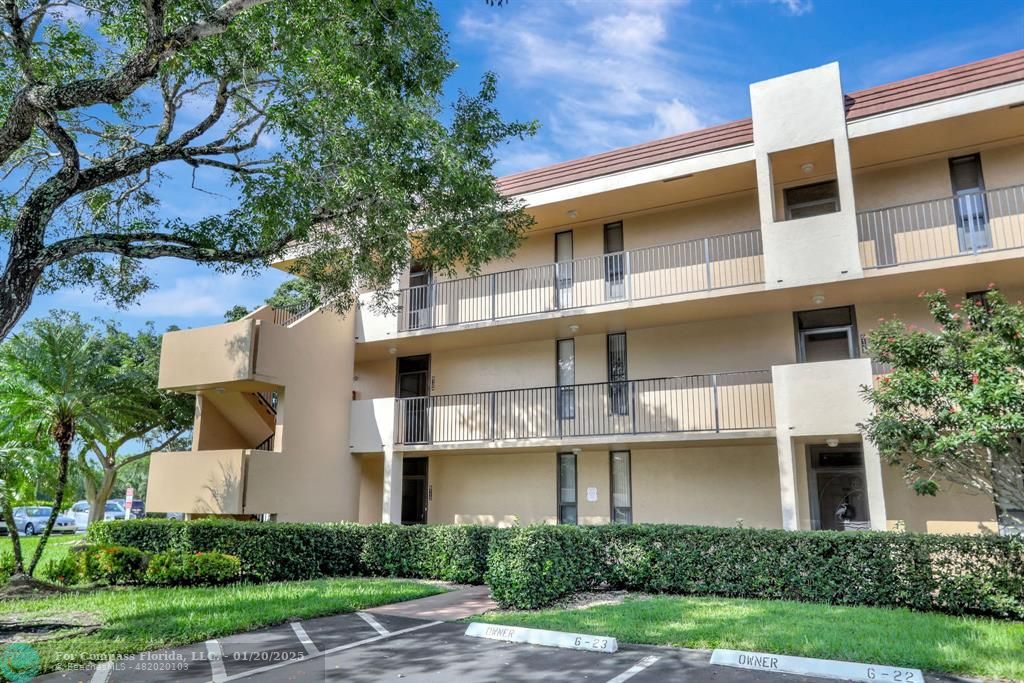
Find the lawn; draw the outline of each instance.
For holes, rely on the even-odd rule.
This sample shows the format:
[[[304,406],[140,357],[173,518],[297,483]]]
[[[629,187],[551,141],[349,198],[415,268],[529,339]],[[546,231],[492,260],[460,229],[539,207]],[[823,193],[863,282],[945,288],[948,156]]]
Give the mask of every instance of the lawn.
[[[492,612],[479,619],[495,623],[612,636],[624,642],[706,649],[725,648],[913,667],[928,670],[1016,680],[1024,679],[1024,623],[867,607],[843,607],[781,601],[661,596],[628,598],[621,604],[596,605],[585,609],[555,609],[530,612]]]
[[[50,536],[42,556],[38,569],[42,568],[48,559],[62,557],[68,550],[69,544],[84,540],[85,536],[81,534],[55,534]],[[23,556],[26,563],[30,562],[33,554],[40,541],[40,535],[27,537],[19,535]],[[12,552],[12,542],[10,536],[0,536],[0,555]]]
[[[354,611],[378,605],[422,597],[443,592],[441,587],[402,580],[346,578],[260,584],[242,584],[211,588],[125,588],[47,597],[43,599],[0,601],[0,613],[62,614],[70,611],[85,612],[98,616],[104,626],[90,634],[32,644],[41,656],[43,671],[49,671],[79,662],[97,661],[104,656],[133,653],[175,645],[181,645],[283,622],[291,618],[306,618]]]

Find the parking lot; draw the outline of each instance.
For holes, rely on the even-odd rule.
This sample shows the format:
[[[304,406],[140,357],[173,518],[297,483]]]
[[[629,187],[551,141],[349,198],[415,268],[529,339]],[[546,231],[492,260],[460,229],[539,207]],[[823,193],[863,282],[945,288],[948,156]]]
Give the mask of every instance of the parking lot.
[[[255,681],[376,681],[400,679],[410,681],[514,681],[555,680],[646,683],[657,681],[716,681],[733,683],[818,681],[822,679],[750,671],[710,665],[708,652],[666,648],[624,645],[614,655],[499,642],[464,636],[465,624],[422,620],[388,615],[357,613],[307,620],[174,649],[145,653],[87,669],[49,674],[38,679],[47,682],[142,683]]]

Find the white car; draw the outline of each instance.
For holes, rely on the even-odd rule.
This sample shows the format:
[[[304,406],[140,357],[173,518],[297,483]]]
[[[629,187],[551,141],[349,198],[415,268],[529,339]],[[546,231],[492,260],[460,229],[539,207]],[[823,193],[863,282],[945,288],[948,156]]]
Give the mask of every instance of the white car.
[[[79,531],[83,531],[88,527],[90,505],[88,501],[84,500],[80,500],[73,505],[70,509],[70,514],[75,520],[76,527]],[[124,519],[124,509],[121,505],[114,501],[107,501],[105,506],[104,521],[117,520]]]

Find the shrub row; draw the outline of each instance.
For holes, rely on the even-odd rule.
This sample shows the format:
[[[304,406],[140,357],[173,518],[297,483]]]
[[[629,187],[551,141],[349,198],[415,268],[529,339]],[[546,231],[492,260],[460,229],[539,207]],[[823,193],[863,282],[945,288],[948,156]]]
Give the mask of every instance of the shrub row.
[[[480,526],[417,526],[293,523],[260,523],[213,519],[190,521],[141,519],[90,524],[88,535],[90,542],[134,547],[149,552],[177,551],[229,553],[240,558],[242,577],[256,581],[301,580],[330,576],[366,575],[437,579],[461,583],[483,583],[492,528]]]
[[[68,585],[91,582],[104,582],[114,585],[138,584],[153,585],[216,585],[237,581],[240,577],[240,563],[237,557],[217,552],[195,553],[172,550],[152,554],[129,546],[91,544],[73,548],[64,556],[47,561],[41,571],[43,578],[53,582]]]
[[[535,526],[497,530],[491,541],[486,579],[497,602],[504,607],[531,609],[545,606],[570,593],[598,588],[664,593],[795,600],[840,604],[875,605],[1024,619],[1024,540],[992,536],[948,536],[879,532],[812,532],[663,525],[591,527]]]

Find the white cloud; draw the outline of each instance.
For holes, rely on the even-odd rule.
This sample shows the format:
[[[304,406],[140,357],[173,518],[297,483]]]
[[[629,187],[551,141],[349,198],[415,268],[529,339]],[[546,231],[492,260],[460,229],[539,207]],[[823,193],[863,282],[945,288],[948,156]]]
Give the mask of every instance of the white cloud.
[[[528,12],[487,14],[468,9],[460,20],[461,38],[483,46],[508,90],[529,98],[529,112],[541,122],[544,147],[555,152],[543,161],[576,157],[699,128],[719,121],[714,104],[721,96],[718,82],[702,74],[725,67],[713,48],[701,42],[699,21],[681,20],[686,3],[654,0],[622,0],[617,2],[581,1],[531,4]],[[542,156],[530,145],[503,157],[501,170],[522,170],[520,163]]]
[[[813,8],[812,0],[768,0],[770,4],[779,5],[791,15],[798,16],[811,12]]]

